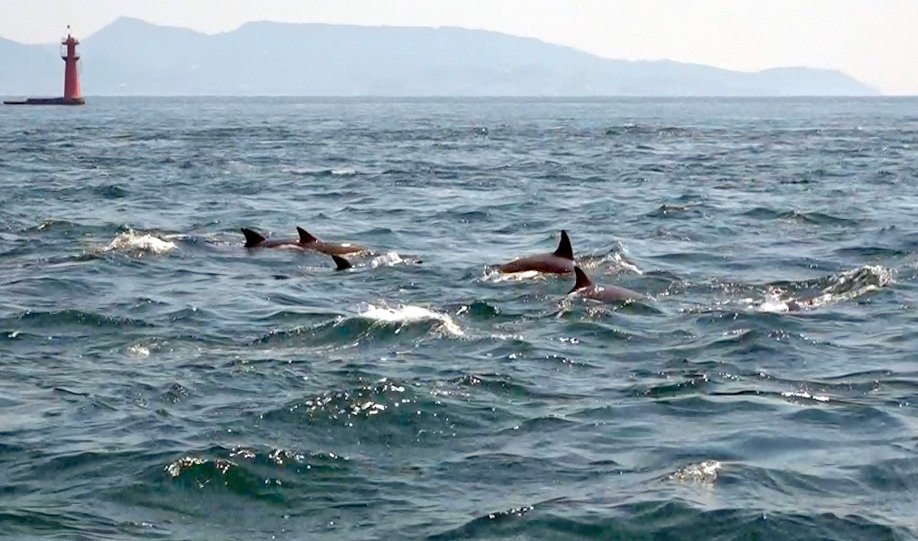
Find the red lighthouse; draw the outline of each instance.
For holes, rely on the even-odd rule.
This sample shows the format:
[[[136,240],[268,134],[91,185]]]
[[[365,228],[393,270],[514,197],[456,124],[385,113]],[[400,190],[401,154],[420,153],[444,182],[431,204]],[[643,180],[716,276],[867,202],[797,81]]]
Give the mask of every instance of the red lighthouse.
[[[72,103],[83,104],[84,100],[80,96],[80,91],[77,67],[77,62],[80,57],[77,46],[80,42],[70,35],[70,28],[68,24],[68,36],[61,41],[61,56],[65,63],[64,93],[63,100],[66,103]]]
[[[68,24],[68,36],[61,40],[61,56],[65,63],[64,90],[64,96],[60,98],[30,98],[23,101],[4,101],[4,104],[15,105],[82,105],[86,102],[80,95],[80,89],[78,77],[78,61],[80,57],[77,46],[80,42],[70,35],[70,28]]]

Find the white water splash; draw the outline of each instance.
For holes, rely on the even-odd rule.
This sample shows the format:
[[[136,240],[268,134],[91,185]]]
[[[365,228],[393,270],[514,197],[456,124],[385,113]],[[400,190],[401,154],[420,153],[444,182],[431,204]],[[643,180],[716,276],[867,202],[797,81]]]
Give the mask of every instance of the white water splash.
[[[150,234],[138,234],[131,230],[127,230],[114,238],[103,251],[118,251],[149,252],[159,256],[172,250],[176,247],[175,243],[160,238]]]
[[[247,173],[255,171],[257,169],[256,166],[242,161],[236,160],[228,160],[225,164],[224,168],[224,172],[231,173]]]
[[[165,467],[165,471],[174,478],[179,476],[183,470],[196,466],[205,464],[206,460],[196,457],[187,456],[179,459]]]
[[[787,295],[784,290],[777,288],[772,288],[765,292],[764,298],[761,302],[757,302],[753,299],[742,300],[756,311],[766,313],[783,313],[797,311],[809,310],[847,300],[852,300],[887,286],[892,283],[893,270],[877,265],[867,265],[862,267],[839,273],[828,278],[829,285],[823,288],[817,295],[804,298],[795,298]]]
[[[319,170],[305,168],[289,167],[285,167],[281,169],[282,174],[283,173],[297,175],[308,175],[317,173]]]
[[[621,272],[630,272],[639,275],[643,275],[643,271],[627,259],[621,252],[615,251],[599,257],[587,255],[578,260],[578,264],[585,269],[596,269],[606,267],[612,267],[613,271],[606,270],[603,274],[611,274]]]
[[[833,277],[833,284],[823,290],[822,294],[837,300],[856,298],[866,293],[878,290],[889,285],[893,282],[892,277],[892,270],[879,265],[866,265],[859,268],[843,272]]]
[[[612,261],[617,268],[619,268],[630,271],[641,276],[644,272],[634,264],[625,259],[620,253],[616,252],[612,257]]]
[[[754,310],[761,313],[786,313],[790,311],[791,307],[789,303],[792,299],[781,300],[780,293],[774,291],[770,291],[766,293],[764,301],[756,305],[753,299],[744,299],[744,301],[753,306]]]
[[[280,172],[301,176],[318,176],[328,174],[335,176],[354,176],[358,173],[356,170],[351,168],[335,169],[311,168],[293,167],[283,167]]]
[[[369,264],[369,268],[376,268],[382,266],[390,266],[395,265],[404,261],[399,254],[393,251],[373,258]]]
[[[423,307],[407,305],[399,308],[379,307],[370,304],[368,309],[359,316],[383,323],[407,323],[432,320],[439,321],[441,329],[448,334],[454,336],[463,336],[464,332],[453,320],[450,316]]]
[[[806,392],[795,392],[787,391],[781,393],[781,396],[788,398],[799,398],[821,402],[829,402],[829,397],[822,395],[812,395]]]
[[[128,348],[128,353],[135,356],[150,356],[150,349],[142,344],[138,343],[133,345]]]
[[[718,461],[712,460],[708,460],[697,464],[690,464],[670,475],[670,479],[674,479],[680,481],[692,481],[700,483],[713,483],[717,478],[721,465]]]
[[[497,333],[495,334],[491,334],[490,337],[493,340],[499,340],[510,341],[512,340],[525,341],[525,337],[520,334],[511,334]]]
[[[527,271],[512,273],[503,273],[496,269],[492,268],[486,268],[482,280],[496,283],[508,281],[521,281],[528,280],[541,279],[545,276],[537,271]]]

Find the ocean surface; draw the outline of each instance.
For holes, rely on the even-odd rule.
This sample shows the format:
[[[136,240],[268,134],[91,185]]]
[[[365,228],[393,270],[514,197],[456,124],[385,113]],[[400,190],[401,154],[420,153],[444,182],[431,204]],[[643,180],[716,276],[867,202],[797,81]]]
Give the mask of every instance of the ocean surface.
[[[596,100],[89,99],[85,108],[0,107],[0,537],[14,539],[431,539],[917,539],[918,524],[918,102],[908,99]],[[501,276],[490,265],[555,249],[562,229],[569,233],[578,262],[596,283],[624,286],[647,296],[639,302],[606,305],[568,296],[572,277]],[[244,249],[241,226],[273,238],[295,238],[297,225],[326,240],[349,241],[370,248],[339,273],[328,256],[295,249]]]

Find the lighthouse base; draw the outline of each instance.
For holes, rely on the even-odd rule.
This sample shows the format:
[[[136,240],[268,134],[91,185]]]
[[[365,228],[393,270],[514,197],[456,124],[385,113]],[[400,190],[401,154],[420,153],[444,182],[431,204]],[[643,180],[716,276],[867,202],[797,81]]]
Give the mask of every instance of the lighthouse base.
[[[7,105],[70,105],[68,106],[77,105],[84,105],[85,101],[83,98],[76,98],[68,100],[64,98],[29,98],[25,100],[16,101],[14,100],[6,101],[2,102]]]

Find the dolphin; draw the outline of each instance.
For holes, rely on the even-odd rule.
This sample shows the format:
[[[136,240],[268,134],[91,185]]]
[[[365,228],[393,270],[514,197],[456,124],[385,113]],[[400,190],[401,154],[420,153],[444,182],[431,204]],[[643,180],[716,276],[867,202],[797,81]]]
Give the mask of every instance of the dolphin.
[[[348,243],[336,243],[323,241],[315,237],[302,228],[297,226],[299,237],[298,244],[303,248],[317,251],[329,255],[344,255],[364,251],[363,247]]]
[[[600,286],[593,283],[579,266],[575,266],[574,270],[576,278],[576,283],[567,295],[575,295],[586,299],[590,299],[610,304],[644,299],[644,297],[638,293],[627,289],[615,286]]]
[[[348,269],[352,267],[351,263],[346,259],[342,257],[336,255],[332,255],[333,261],[335,262],[337,271],[340,271]]]
[[[300,247],[299,241],[295,239],[267,239],[255,231],[245,228],[240,228],[245,237],[246,241],[244,246],[247,248],[273,248],[289,246],[292,247]]]
[[[560,243],[553,253],[545,253],[516,259],[508,263],[496,266],[501,273],[512,273],[530,271],[536,271],[544,273],[561,274],[569,274],[574,272],[574,259],[572,247],[566,231],[562,229]]]

